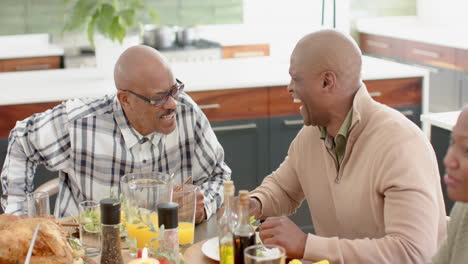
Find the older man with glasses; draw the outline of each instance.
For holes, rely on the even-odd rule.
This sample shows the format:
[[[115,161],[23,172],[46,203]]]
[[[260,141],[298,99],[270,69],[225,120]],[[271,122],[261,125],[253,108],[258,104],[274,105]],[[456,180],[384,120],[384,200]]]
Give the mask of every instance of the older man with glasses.
[[[23,201],[27,192],[31,192],[35,169],[38,164],[43,164],[50,170],[59,171],[60,185],[55,211],[56,216],[60,217],[71,214],[77,214],[77,205],[80,201],[92,199],[99,200],[118,189],[120,178],[125,174],[135,172],[156,171],[179,175],[182,180],[192,176],[194,185],[198,188],[196,218],[197,224],[208,218],[222,205],[222,186],[224,181],[230,179],[231,170],[224,162],[224,152],[209,124],[207,118],[191,98],[183,92],[184,84],[173,76],[172,70],[159,52],[147,46],[139,45],[127,49],[120,57],[115,66],[114,77],[117,93],[95,99],[76,99],[65,102],[51,110],[37,114],[17,123],[16,127],[10,132],[8,152],[1,175],[3,193],[1,201],[6,213],[21,214]]]

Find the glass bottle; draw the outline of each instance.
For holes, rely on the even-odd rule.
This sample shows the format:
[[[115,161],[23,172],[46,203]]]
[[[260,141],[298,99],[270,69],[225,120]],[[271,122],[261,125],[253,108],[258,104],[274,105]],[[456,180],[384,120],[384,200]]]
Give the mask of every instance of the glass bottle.
[[[220,264],[234,264],[234,241],[233,234],[234,228],[237,222],[237,215],[234,211],[234,193],[235,189],[234,185],[232,181],[226,181],[224,184],[224,211],[222,216],[218,220],[218,225],[217,223],[218,230],[219,244],[220,260]]]
[[[121,252],[120,229],[120,212],[121,208],[119,200],[107,198],[100,201],[101,215],[101,235],[102,240],[101,253],[101,257],[100,264],[123,264],[123,260]]]
[[[235,264],[244,264],[244,249],[256,243],[255,236],[255,231],[251,226],[249,222],[249,200],[248,191],[242,190],[239,193],[239,221],[234,230],[234,248]]]
[[[160,227],[160,231],[164,225],[164,230],[159,246],[160,253],[164,254],[164,256],[167,256],[167,260],[171,263],[179,263],[179,245],[178,222],[178,204],[174,202],[165,202],[158,204],[158,223]]]

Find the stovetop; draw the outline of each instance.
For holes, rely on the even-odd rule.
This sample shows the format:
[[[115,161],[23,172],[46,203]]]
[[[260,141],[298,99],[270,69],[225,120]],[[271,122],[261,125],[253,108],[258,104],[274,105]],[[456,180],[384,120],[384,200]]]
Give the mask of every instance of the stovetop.
[[[196,41],[191,45],[183,46],[176,44],[170,47],[166,48],[161,48],[157,50],[161,52],[176,51],[182,51],[197,50],[208,49],[217,48],[221,48],[220,44],[216,42],[203,39],[200,39]]]

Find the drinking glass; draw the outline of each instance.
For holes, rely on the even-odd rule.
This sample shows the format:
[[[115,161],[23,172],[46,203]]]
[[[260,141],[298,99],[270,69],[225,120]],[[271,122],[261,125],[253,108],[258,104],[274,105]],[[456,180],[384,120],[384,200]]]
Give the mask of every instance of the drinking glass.
[[[132,255],[136,254],[137,250],[146,247],[152,251],[156,251],[159,245],[158,241],[159,231],[157,209],[157,205],[162,202],[168,202],[172,201],[173,185],[173,178],[168,174],[157,172],[142,172],[124,175],[121,180],[122,200],[122,209],[128,244]]]
[[[47,192],[35,191],[37,192],[28,193],[26,197],[26,198],[28,217],[37,217],[50,216],[50,206],[49,195]]]
[[[79,221],[80,241],[85,250],[85,255],[89,257],[99,255],[100,251],[101,241],[101,227],[100,206],[99,202],[92,200],[87,200],[79,203]]]
[[[173,197],[174,202],[178,203],[179,207],[178,212],[178,221],[179,243],[181,245],[191,245],[194,241],[194,233],[196,206],[196,195],[198,191],[198,187],[191,185],[183,185],[181,189],[174,192]]]
[[[247,247],[244,251],[244,258],[245,264],[279,264],[284,263],[285,256],[285,252],[284,248],[279,246],[266,244],[266,245],[261,244],[259,245],[255,245]]]

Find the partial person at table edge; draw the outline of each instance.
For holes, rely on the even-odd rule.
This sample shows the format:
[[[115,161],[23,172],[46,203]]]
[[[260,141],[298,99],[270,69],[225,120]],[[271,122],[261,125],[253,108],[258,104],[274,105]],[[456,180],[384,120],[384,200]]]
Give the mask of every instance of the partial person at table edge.
[[[266,220],[260,227],[260,236],[264,243],[276,244],[284,247],[289,257],[316,261],[327,259],[332,263],[428,263],[446,235],[445,209],[436,157],[428,140],[419,128],[398,111],[373,100],[361,78],[362,55],[356,43],[349,36],[334,30],[321,30],[305,36],[299,41],[292,52],[289,71],[291,80],[287,89],[293,97],[302,101],[300,109],[305,124],[291,144],[287,156],[278,169],[264,179],[261,185],[251,192],[251,214]],[[304,200],[307,200],[316,234],[306,234],[286,216],[294,213]]]
[[[455,125],[452,130],[450,144],[444,159],[444,164],[446,168],[446,173],[444,180],[449,198],[455,202],[454,206],[451,211],[448,223],[448,231],[447,238],[442,244],[432,260],[432,264],[449,264],[468,263],[468,178],[468,108],[466,105],[461,112]]]
[[[1,174],[1,181],[3,192],[1,203],[6,213],[21,214],[23,210],[22,206],[26,193],[32,192],[36,166],[43,163],[48,170],[59,171],[60,186],[55,209],[55,216],[61,217],[71,214],[77,215],[77,205],[82,200],[99,200],[109,195],[118,193],[120,179],[123,175],[134,172],[157,171],[175,175],[183,180],[192,176],[194,185],[199,188],[197,196],[196,222],[199,223],[214,214],[223,202],[223,182],[230,179],[231,171],[224,161],[224,151],[217,139],[206,116],[191,98],[183,91],[184,83],[176,78],[164,57],[155,49],[142,45],[129,47],[119,58],[114,69],[114,81],[117,89],[116,93],[97,98],[79,98],[66,101],[56,107],[18,122],[10,134],[7,154]]]

